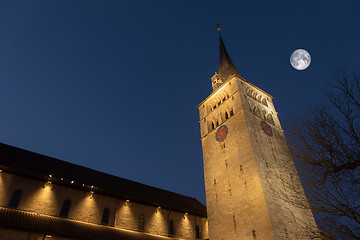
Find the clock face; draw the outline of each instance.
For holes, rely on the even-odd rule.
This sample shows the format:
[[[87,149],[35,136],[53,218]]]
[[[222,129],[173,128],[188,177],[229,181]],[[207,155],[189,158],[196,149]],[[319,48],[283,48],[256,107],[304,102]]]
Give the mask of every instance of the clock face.
[[[219,127],[217,131],[215,136],[217,141],[221,142],[222,141],[226,138],[228,133],[228,129],[226,125],[222,125],[224,126]]]
[[[273,134],[272,130],[270,126],[270,125],[263,121],[259,124],[261,124],[262,129],[267,135],[272,136]]]

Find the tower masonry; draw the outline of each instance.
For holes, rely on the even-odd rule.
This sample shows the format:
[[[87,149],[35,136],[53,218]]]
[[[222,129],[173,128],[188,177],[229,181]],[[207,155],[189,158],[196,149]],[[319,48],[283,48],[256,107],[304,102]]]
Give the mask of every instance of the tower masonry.
[[[211,78],[213,91],[198,107],[200,118],[201,139],[202,143],[208,220],[209,224],[209,236],[211,240],[266,239],[310,239],[317,230],[316,224],[288,148],[273,102],[273,97],[264,91],[242,78],[226,51],[221,35],[220,37],[220,52],[219,71]]]

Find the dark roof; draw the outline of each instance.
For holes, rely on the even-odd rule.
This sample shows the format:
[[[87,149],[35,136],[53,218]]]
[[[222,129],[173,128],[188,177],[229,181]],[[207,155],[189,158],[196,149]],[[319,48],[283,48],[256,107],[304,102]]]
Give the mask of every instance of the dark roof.
[[[175,239],[163,236],[157,236],[150,234],[111,227],[83,222],[45,215],[0,207],[0,227],[13,228],[21,230],[34,232],[56,236],[61,237],[68,237],[87,240],[111,240],[115,239],[128,240],[156,240]]]
[[[136,182],[97,171],[57,159],[11,146],[6,144],[0,143],[0,168],[5,171],[11,172],[19,175],[45,181],[51,180],[55,184],[67,185],[67,186],[97,193],[111,196],[122,199],[154,206],[159,206],[163,208],[182,212],[204,217],[206,217],[206,207],[196,199]]]
[[[230,76],[235,74],[236,75],[240,77],[241,77],[238,71],[232,61],[226,49],[222,38],[219,31],[220,52],[219,55],[219,69],[218,71],[219,73],[222,77],[225,82]]]

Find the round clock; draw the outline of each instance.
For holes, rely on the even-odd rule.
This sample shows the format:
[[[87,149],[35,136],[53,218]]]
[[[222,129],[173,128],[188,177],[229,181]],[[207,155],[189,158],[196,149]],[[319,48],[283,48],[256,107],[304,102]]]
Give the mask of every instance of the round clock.
[[[259,124],[261,124],[262,129],[267,135],[272,136],[273,134],[272,130],[270,126],[270,125],[263,121]]]
[[[222,125],[224,126],[219,127],[217,131],[215,136],[217,141],[221,142],[222,141],[226,138],[228,133],[228,129],[226,125]]]

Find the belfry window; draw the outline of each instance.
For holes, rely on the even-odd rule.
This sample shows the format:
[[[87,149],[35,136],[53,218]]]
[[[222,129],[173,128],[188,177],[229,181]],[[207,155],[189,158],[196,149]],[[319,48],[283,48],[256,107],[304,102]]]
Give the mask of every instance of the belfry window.
[[[65,200],[63,203],[60,213],[60,215],[58,216],[65,218],[67,218],[69,215],[71,203],[70,200]]]
[[[266,106],[268,106],[267,103],[266,98],[263,98],[261,102]]]
[[[105,207],[107,208],[104,208],[102,216],[101,224],[106,225],[110,224],[109,223],[109,208]]]
[[[15,190],[10,201],[8,205],[9,208],[14,208],[14,209],[18,208],[19,203],[21,198],[22,192],[22,191],[18,189],[16,190]]]
[[[169,235],[171,236],[175,234],[174,229],[174,225],[173,220],[170,220],[169,223]]]

